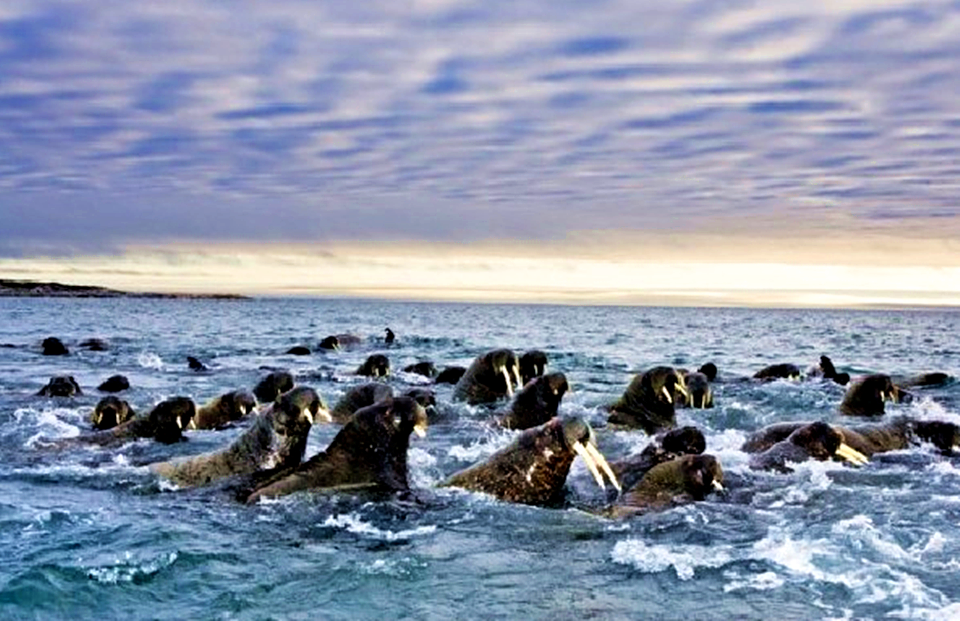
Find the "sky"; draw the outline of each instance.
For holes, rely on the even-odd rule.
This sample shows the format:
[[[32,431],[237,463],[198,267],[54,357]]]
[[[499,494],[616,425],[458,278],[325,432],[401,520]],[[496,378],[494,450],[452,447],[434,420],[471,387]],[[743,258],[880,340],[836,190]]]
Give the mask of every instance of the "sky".
[[[139,290],[597,303],[747,304],[851,306],[877,304],[960,304],[960,1],[824,0],[578,1],[560,0],[177,1],[165,2],[5,0],[0,5],[0,277],[94,284]]]

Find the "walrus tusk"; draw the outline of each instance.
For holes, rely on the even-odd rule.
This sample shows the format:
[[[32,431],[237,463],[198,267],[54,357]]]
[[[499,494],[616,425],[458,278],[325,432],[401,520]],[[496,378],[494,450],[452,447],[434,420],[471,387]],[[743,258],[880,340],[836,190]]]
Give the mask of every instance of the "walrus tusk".
[[[587,443],[585,447],[586,452],[592,456],[596,462],[604,472],[614,487],[620,492],[623,491],[620,484],[606,459],[594,445]]]
[[[312,414],[308,409],[304,408],[302,411],[302,415],[312,426],[314,423],[314,418]]]
[[[176,416],[176,421],[178,428],[182,430],[183,428],[183,422],[180,416]]]
[[[882,403],[888,400],[888,398],[885,391],[880,391],[879,394]]]
[[[662,385],[661,390],[661,391],[669,403],[673,404],[673,399],[667,387]]]
[[[864,465],[870,460],[862,453],[842,442],[835,452],[836,455],[838,455],[847,461],[856,465]]]
[[[310,424],[312,424],[317,421],[321,420],[324,422],[329,423],[333,421],[332,416],[328,410],[324,408],[319,408]]]
[[[722,484],[718,481],[713,479],[712,484],[713,490],[719,493],[725,491],[725,489]]]
[[[501,367],[501,373],[505,379],[507,391],[508,396],[513,397],[513,391],[511,379],[510,375],[506,367]]]
[[[419,423],[414,426],[413,430],[417,435],[418,437],[423,438],[426,436],[427,430],[427,424],[423,423]]]
[[[579,442],[575,442],[572,448],[584,461],[600,488],[605,490],[605,485],[601,474],[592,456],[588,453],[583,444]]]
[[[516,383],[517,390],[523,386],[522,380],[520,375],[519,366],[515,364],[512,366],[512,370]]]
[[[675,389],[679,391],[685,398],[689,399],[690,395],[685,385],[685,383],[682,377],[678,377],[678,381],[675,385]]]

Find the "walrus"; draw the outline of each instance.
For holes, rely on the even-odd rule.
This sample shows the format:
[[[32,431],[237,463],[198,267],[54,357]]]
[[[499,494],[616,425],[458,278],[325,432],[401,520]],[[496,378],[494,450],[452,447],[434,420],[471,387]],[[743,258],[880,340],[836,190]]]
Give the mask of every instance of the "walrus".
[[[438,373],[434,364],[429,361],[423,361],[408,365],[403,368],[404,372],[417,374],[429,378],[435,378]]]
[[[173,397],[160,402],[145,416],[137,416],[111,429],[84,434],[55,442],[56,446],[61,448],[78,444],[94,444],[107,447],[120,445],[126,442],[140,438],[151,438],[165,444],[172,444],[185,439],[181,431],[188,426],[196,411],[195,405],[189,397]]]
[[[129,389],[130,387],[129,381],[124,375],[113,375],[108,378],[98,386],[97,391],[106,392],[114,393]]]
[[[500,425],[508,429],[522,430],[541,425],[558,415],[559,406],[564,394],[570,388],[564,373],[557,372],[546,375],[536,377],[529,381],[515,396],[507,408],[501,415],[498,421]]]
[[[393,396],[393,389],[388,385],[381,382],[370,382],[350,388],[337,402],[330,413],[334,422],[342,424],[347,422],[357,410],[361,409]]]
[[[57,337],[47,337],[42,342],[42,355],[49,356],[69,355],[69,352],[65,345]]]
[[[373,377],[387,377],[390,373],[390,365],[388,357],[382,354],[371,354],[358,368],[354,374]]]
[[[712,362],[707,362],[698,368],[697,372],[702,373],[706,376],[708,381],[712,382],[716,381],[718,373],[718,369],[716,365]]]
[[[199,408],[190,423],[190,429],[221,429],[245,417],[253,411],[257,404],[256,398],[251,392],[244,390],[235,390],[221,395],[211,400]]]
[[[723,471],[719,461],[715,456],[707,454],[686,455],[657,464],[647,472],[636,486],[622,495],[617,504],[611,507],[607,513],[612,517],[625,517],[654,510],[661,510],[676,505],[694,501],[703,501],[710,492],[723,492]]]
[[[675,405],[682,407],[691,407],[695,409],[705,409],[714,407],[713,395],[708,378],[703,372],[688,372],[682,374],[686,390],[686,394],[676,390],[675,397]]]
[[[126,401],[112,395],[103,398],[98,402],[90,416],[90,421],[93,427],[98,430],[107,430],[118,426],[134,418],[136,414]]]
[[[435,377],[434,382],[438,384],[450,384],[455,385],[466,372],[466,367],[460,366],[447,366]]]
[[[101,339],[97,338],[89,338],[79,342],[79,347],[84,348],[90,351],[107,351],[108,347],[107,343]]]
[[[515,389],[520,387],[521,381],[517,356],[510,349],[496,349],[477,356],[456,384],[452,396],[454,400],[467,402],[472,405],[494,402],[505,396],[512,397]]]
[[[548,364],[548,358],[545,352],[538,350],[529,350],[519,357],[519,364],[521,380],[520,385],[526,385],[532,378],[544,375]]]
[[[395,334],[388,326],[385,330],[385,335],[384,342],[389,345],[395,343]]]
[[[850,426],[842,425],[831,425],[840,434],[843,442],[856,451],[869,458],[878,453],[904,449],[922,442],[928,442],[944,453],[950,453],[954,447],[960,446],[960,426],[950,422],[940,421],[916,420],[901,416],[887,421]],[[796,430],[810,424],[802,422],[773,424],[752,435],[741,449],[747,452],[758,452],[766,450],[774,444],[783,440]]]
[[[282,370],[271,372],[260,380],[253,390],[254,395],[259,403],[271,403],[281,394],[295,387],[293,375],[288,371]]]
[[[188,367],[192,370],[197,372],[201,372],[209,370],[206,364],[205,364],[195,357],[191,356],[187,356]]]
[[[801,372],[798,366],[790,363],[780,363],[765,367],[753,375],[754,379],[764,380],[785,379],[799,379],[801,376]]]
[[[565,483],[574,459],[578,455],[582,458],[599,486],[605,490],[604,475],[618,491],[620,485],[606,460],[596,447],[595,433],[587,422],[579,418],[562,419],[555,418],[539,426],[525,430],[510,444],[483,461],[451,475],[440,486],[457,487],[492,495],[503,501],[542,506],[559,506],[563,504]]]
[[[860,378],[849,386],[839,407],[841,413],[850,416],[880,416],[885,414],[885,401],[900,402],[906,400],[906,392],[896,387],[888,374],[872,374]]]
[[[940,372],[932,372],[906,377],[893,377],[892,380],[896,386],[902,389],[918,387],[918,388],[933,387],[940,387],[948,385],[954,381],[952,377],[946,373]]]
[[[682,396],[689,397],[682,377],[673,367],[658,366],[635,376],[619,400],[610,407],[609,423],[634,428],[639,428],[649,435],[665,429],[676,427],[674,395],[679,392]]]
[[[339,340],[336,336],[331,335],[326,337],[320,341],[317,348],[330,351],[339,351],[341,348]]]
[[[703,433],[697,428],[693,426],[684,426],[658,434],[639,454],[610,463],[611,468],[624,489],[628,490],[634,487],[648,471],[658,464],[686,455],[697,455],[703,453],[706,448],[706,442]]]
[[[336,435],[327,448],[300,465],[292,472],[259,487],[246,498],[246,503],[256,503],[260,498],[281,496],[304,490],[362,489],[390,491],[409,490],[407,460],[410,433],[425,436],[427,425],[427,416],[424,408],[411,398],[398,397],[388,399],[358,410]]]
[[[868,457],[845,442],[845,433],[821,421],[803,424],[785,423],[769,426],[752,435],[740,449],[752,453],[749,464],[753,470],[776,470],[782,472],[794,471],[787,463],[798,463],[812,459],[822,461],[840,458],[854,465],[862,465],[868,462]],[[794,429],[783,439],[775,440],[792,427]]]
[[[310,355],[311,353],[310,349],[305,346],[299,345],[289,348],[285,353],[289,355],[296,355],[301,356]]]
[[[300,464],[305,454],[308,434],[314,422],[319,420],[330,421],[330,416],[322,405],[322,400],[316,391],[309,387],[301,386],[284,393],[255,417],[252,425],[226,449],[183,459],[150,464],[150,470],[182,487],[204,486],[226,477],[250,474],[277,469],[293,468]]]
[[[840,385],[845,385],[849,382],[850,378],[849,374],[845,373],[838,373],[831,359],[825,355],[821,355],[818,364],[811,367],[806,373],[807,377],[820,377],[831,380]]]
[[[83,395],[83,392],[73,376],[55,376],[50,379],[48,383],[39,390],[36,394],[37,396],[56,397],[70,397]]]

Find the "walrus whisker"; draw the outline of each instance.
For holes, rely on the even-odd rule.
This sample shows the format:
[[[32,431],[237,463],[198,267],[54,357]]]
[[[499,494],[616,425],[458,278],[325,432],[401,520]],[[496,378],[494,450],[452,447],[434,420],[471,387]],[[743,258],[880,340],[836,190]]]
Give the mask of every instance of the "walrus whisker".
[[[588,453],[583,444],[579,442],[575,442],[572,447],[575,452],[582,458],[597,483],[602,490],[606,489],[602,476],[592,456]]]
[[[613,471],[606,459],[598,449],[593,445],[588,442],[585,446],[586,451],[591,455],[600,467],[606,474],[612,485],[616,488],[618,492],[622,492],[622,488]]]

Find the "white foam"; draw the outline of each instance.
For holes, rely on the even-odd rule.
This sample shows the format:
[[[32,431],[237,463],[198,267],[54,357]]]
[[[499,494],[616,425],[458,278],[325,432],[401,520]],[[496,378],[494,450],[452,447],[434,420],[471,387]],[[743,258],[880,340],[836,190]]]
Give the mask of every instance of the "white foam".
[[[142,352],[138,354],[137,361],[140,366],[146,368],[156,370],[162,370],[164,365],[162,359],[156,354],[152,352]]]
[[[352,533],[386,541],[406,540],[416,536],[420,536],[434,533],[437,528],[434,524],[396,532],[387,530],[382,530],[371,524],[363,521],[356,513],[329,516],[323,523],[323,527],[340,528]]]
[[[104,567],[95,567],[87,569],[87,576],[103,584],[131,583],[136,577],[143,575],[152,575],[167,567],[171,566],[178,558],[178,552],[171,552],[151,560],[139,562],[133,561],[131,552],[126,552],[123,559],[117,559],[113,565]]]
[[[637,570],[647,573],[658,573],[672,567],[680,580],[687,580],[693,578],[697,568],[715,568],[720,567],[736,559],[732,557],[730,549],[721,546],[671,545],[650,544],[640,539],[627,539],[616,543],[611,553],[612,560],[617,563],[633,566]]]
[[[407,454],[408,470],[412,486],[418,488],[426,488],[431,487],[439,481],[430,474],[431,469],[437,464],[437,459],[427,451],[418,447],[410,447]]]
[[[452,446],[448,451],[449,456],[459,460],[472,463],[478,461],[491,455],[500,449],[508,445],[514,438],[514,434],[508,433],[504,433],[489,437],[484,440],[475,441],[466,446],[458,445]]]

